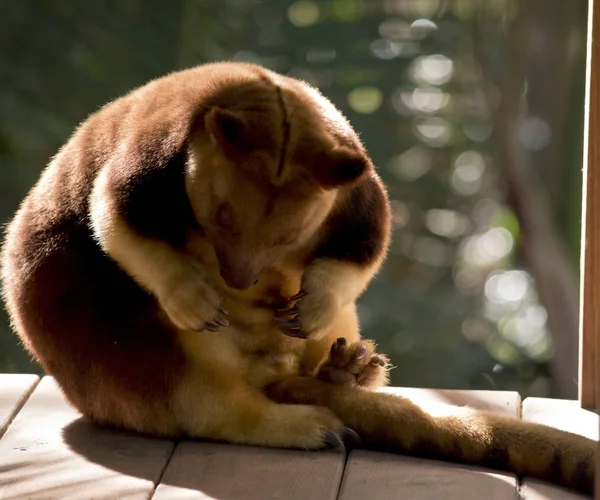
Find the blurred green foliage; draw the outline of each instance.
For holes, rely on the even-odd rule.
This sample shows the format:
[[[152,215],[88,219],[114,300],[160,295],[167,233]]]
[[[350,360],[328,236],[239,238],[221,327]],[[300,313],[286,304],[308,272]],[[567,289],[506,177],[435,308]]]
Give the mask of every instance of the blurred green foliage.
[[[505,185],[491,146],[493,99],[486,90],[505,70],[506,27],[520,12],[516,0],[297,0],[172,0],[168,2],[133,0],[43,1],[0,2],[0,223],[7,222],[45,164],[81,120],[104,103],[166,72],[209,61],[229,59],[255,62],[314,84],[346,114],[361,136],[387,185],[393,209],[394,239],[386,265],[359,304],[364,336],[375,338],[394,361],[393,385],[447,388],[512,388],[527,394],[547,395],[549,387],[546,364],[554,356],[544,305],[539,303],[535,284],[522,257],[519,222],[506,197]],[[553,217],[569,247],[574,271],[578,257],[585,25],[585,6],[572,8],[559,0],[534,0],[538,14],[532,22],[526,110],[517,129],[520,141],[544,181],[540,186],[552,200]],[[35,371],[2,316],[0,326],[0,372]],[[475,55],[479,43],[474,27],[483,17],[488,28],[484,55],[487,77]],[[567,75],[556,66],[569,63]]]

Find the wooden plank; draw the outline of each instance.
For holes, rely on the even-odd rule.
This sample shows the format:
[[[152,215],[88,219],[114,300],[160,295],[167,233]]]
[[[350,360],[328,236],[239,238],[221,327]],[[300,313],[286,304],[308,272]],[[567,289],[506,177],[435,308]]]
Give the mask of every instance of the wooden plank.
[[[477,409],[511,416],[520,417],[521,405],[521,400],[520,396],[517,392],[513,391],[471,390],[447,390],[408,388],[386,387],[379,391],[393,394],[407,398],[420,405],[437,404],[447,404],[461,406],[468,406]]]
[[[442,498],[446,500],[514,500],[517,493],[516,479],[510,475],[506,474],[489,472],[476,467],[454,465],[449,463],[430,460],[426,460],[364,450],[352,450],[345,470],[339,500],[354,500],[375,499],[380,500],[404,498],[413,500]]]
[[[17,413],[21,408],[39,381],[38,375],[20,374],[0,374],[0,437],[2,436]]]
[[[527,398],[523,401],[522,410],[522,416],[523,420],[539,423],[588,437],[595,440],[599,440],[599,418],[596,413],[582,409],[578,401],[537,398]],[[549,485],[533,479],[525,479],[522,486],[521,494],[523,500],[571,500],[588,498],[555,486]]]
[[[214,443],[186,441],[179,443],[154,495],[152,500],[173,500],[228,499],[261,500],[279,499],[294,500],[334,500],[337,496],[346,458],[344,454],[332,451],[311,452],[307,451],[272,449]]]
[[[399,491],[403,498],[418,499],[443,498],[447,500],[514,500],[517,496],[517,479],[511,475],[474,467],[363,450],[353,450],[350,454],[342,481],[339,500],[361,500],[368,498],[382,500],[399,498]],[[468,406],[487,411],[519,417],[520,398],[517,392],[493,391],[461,391],[387,388],[383,391],[406,397],[423,407],[442,404],[452,404],[460,406]]]
[[[579,399],[582,406],[587,409],[600,408],[600,374],[598,368],[600,361],[600,311],[597,305],[600,299],[600,52],[597,41],[600,37],[600,3],[589,0],[589,10],[586,83],[586,110],[584,140],[584,156],[581,253],[580,262],[580,297],[579,388]]]
[[[577,401],[573,400],[563,400],[529,397],[524,400],[522,406],[522,419],[543,424],[577,434],[579,434],[595,440],[599,440],[598,416],[595,412],[589,411],[581,408]]]
[[[53,500],[82,499],[147,499],[152,492],[174,448],[172,441],[147,438],[102,428],[88,423],[65,399],[52,377],[44,377],[15,419],[0,442],[0,498],[7,499]]]
[[[521,488],[521,495],[520,500],[588,500],[588,497],[580,495],[564,489],[546,484],[535,480],[526,480]]]

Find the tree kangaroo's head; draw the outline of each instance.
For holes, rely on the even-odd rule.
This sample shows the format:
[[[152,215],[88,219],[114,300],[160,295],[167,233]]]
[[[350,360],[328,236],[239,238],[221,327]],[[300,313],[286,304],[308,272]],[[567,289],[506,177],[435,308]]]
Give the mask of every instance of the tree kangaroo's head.
[[[339,192],[361,179],[373,167],[353,131],[338,111],[314,90],[288,78],[280,80],[294,83],[283,88],[270,81],[259,80],[236,85],[233,92],[224,92],[219,102],[203,115],[191,142],[191,156],[186,173],[186,188],[196,218],[214,248],[223,280],[232,288],[243,290],[252,286],[267,267],[290,252],[312,241],[335,204]]]

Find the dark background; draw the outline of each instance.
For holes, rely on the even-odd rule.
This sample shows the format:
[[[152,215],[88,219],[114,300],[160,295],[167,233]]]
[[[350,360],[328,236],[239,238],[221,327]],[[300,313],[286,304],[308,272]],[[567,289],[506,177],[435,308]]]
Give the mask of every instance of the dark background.
[[[0,222],[5,225],[48,161],[81,120],[107,102],[163,73],[208,61],[239,60],[255,62],[314,84],[345,113],[362,137],[389,190],[394,214],[394,241],[384,269],[359,303],[364,335],[375,339],[394,362],[393,385],[447,388],[514,389],[525,395],[576,397],[576,353],[586,21],[587,3],[558,0],[300,0],[186,0],[154,1],[128,0],[44,1],[0,2]],[[40,372],[23,351],[2,312],[0,319],[0,372]]]

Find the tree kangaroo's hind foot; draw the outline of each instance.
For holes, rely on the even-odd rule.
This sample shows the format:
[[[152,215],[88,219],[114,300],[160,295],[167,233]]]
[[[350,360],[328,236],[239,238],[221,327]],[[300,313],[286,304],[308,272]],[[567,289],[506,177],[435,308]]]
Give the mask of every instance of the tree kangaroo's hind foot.
[[[407,399],[388,394],[368,391],[358,387],[329,383],[310,377],[291,377],[272,384],[266,388],[267,395],[274,400],[283,403],[310,404],[331,408],[347,426],[357,431],[366,447],[391,450],[406,454],[488,467],[514,473],[521,477],[531,477],[565,486],[589,495],[593,493],[596,442],[587,438],[542,425],[465,408],[446,406],[443,413],[432,415]]]
[[[330,351],[329,357],[320,368],[317,378],[323,381],[338,384],[353,385],[370,389],[374,389],[386,385],[388,378],[389,362],[386,356],[375,353],[375,344],[369,340],[364,340],[349,344],[344,337],[340,337],[333,344]]]
[[[226,361],[226,356],[221,360],[215,357],[212,371],[200,366],[190,367],[172,394],[170,406],[183,434],[195,438],[208,438],[246,445],[314,450],[328,448],[343,448],[343,441],[350,431],[346,430],[342,422],[330,409],[313,405],[293,404],[280,404],[269,399],[258,389],[250,385],[232,369],[227,370],[225,362],[218,370],[221,361]]]

